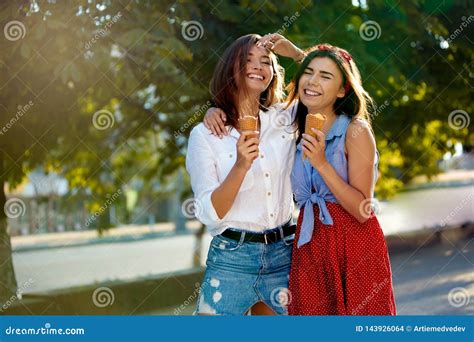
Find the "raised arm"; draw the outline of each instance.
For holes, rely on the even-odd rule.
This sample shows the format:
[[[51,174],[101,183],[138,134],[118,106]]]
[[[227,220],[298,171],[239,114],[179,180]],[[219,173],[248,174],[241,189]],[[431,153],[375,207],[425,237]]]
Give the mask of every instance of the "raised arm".
[[[212,107],[207,110],[203,120],[203,124],[204,124],[206,128],[210,130],[212,134],[221,138],[225,135],[228,135],[229,133],[225,126],[226,118],[226,114],[220,108]]]
[[[261,45],[264,47],[281,56],[287,57],[292,59],[299,63],[304,59],[305,55],[304,51],[303,51],[283,36],[276,33],[271,33],[273,34],[268,34],[262,37],[257,44]]]

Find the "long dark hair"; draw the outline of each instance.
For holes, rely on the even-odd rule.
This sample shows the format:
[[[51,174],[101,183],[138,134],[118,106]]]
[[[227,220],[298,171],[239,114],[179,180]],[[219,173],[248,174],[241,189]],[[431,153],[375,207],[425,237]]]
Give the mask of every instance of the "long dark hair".
[[[343,75],[343,85],[346,92],[344,98],[339,98],[335,101],[334,108],[336,115],[344,114],[351,118],[359,118],[365,120],[370,126],[371,122],[370,117],[370,113],[374,107],[373,100],[362,86],[360,73],[351,55],[345,50],[341,48],[327,44],[319,44],[305,51],[307,55],[300,66],[288,88],[289,93],[288,98],[288,107],[299,99],[298,90],[300,79],[311,61],[317,57],[327,57],[334,61]],[[297,144],[301,140],[302,134],[305,130],[305,122],[308,108],[299,100],[296,110],[295,122],[298,132]]]
[[[227,116],[226,124],[236,128],[238,127],[239,110],[238,105],[241,94],[247,94],[246,87],[244,82],[245,78],[247,60],[251,47],[258,42],[261,36],[254,34],[248,34],[239,38],[228,47],[220,59],[215,69],[210,85],[210,92],[215,106],[223,110]],[[283,80],[284,78],[283,69],[278,63],[276,56],[272,53],[269,53],[274,75],[268,87],[260,96],[259,105],[261,109],[265,110],[272,105],[283,100]]]

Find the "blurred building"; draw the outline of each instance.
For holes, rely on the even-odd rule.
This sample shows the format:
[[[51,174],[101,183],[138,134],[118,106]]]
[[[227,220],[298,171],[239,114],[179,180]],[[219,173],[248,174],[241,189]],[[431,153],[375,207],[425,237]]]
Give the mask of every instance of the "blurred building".
[[[86,194],[77,195],[74,191],[69,191],[67,180],[56,173],[46,173],[40,169],[28,174],[26,181],[14,189],[7,190],[7,199],[15,201],[20,214],[8,217],[11,236],[37,234],[68,231],[77,231],[91,229],[96,229],[98,225],[105,225],[114,227],[131,223],[136,224],[153,224],[157,222],[167,222],[172,220],[172,197],[167,195],[154,196],[153,193],[147,194],[142,192],[138,189],[131,187],[123,192],[123,199],[112,205],[104,212],[100,214],[100,219],[90,220],[93,215],[88,209],[85,202],[92,197]]]

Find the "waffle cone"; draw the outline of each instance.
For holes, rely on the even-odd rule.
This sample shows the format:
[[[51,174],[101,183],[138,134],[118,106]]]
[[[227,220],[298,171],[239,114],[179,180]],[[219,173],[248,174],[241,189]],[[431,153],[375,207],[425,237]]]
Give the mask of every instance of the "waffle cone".
[[[317,137],[316,133],[312,131],[312,127],[316,129],[321,130],[324,125],[326,118],[325,116],[319,113],[314,114],[310,113],[306,116],[305,127],[305,134],[311,135],[315,138]],[[306,157],[303,152],[303,160],[307,159],[306,158]]]
[[[305,133],[310,135],[316,138],[316,134],[312,131],[312,127],[316,129],[321,130],[325,122],[326,118],[321,114],[320,113],[314,114],[309,113],[306,117],[305,129]]]
[[[240,118],[239,119],[239,127],[241,131],[248,130],[253,131],[257,131],[258,129],[258,121],[257,117],[251,116],[244,116]]]

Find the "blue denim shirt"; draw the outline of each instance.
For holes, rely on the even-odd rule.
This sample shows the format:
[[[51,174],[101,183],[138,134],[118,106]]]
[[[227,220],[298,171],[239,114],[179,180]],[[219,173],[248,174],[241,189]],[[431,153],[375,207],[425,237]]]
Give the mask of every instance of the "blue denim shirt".
[[[338,201],[330,190],[317,170],[312,167],[308,159],[302,161],[302,147],[300,142],[297,146],[297,150],[291,177],[292,186],[297,204],[300,209],[304,207],[304,213],[300,235],[297,246],[300,247],[311,240],[314,227],[314,220],[313,203],[319,206],[319,220],[326,225],[333,225],[333,220],[326,205],[326,201],[338,203]],[[325,139],[325,155],[327,160],[333,167],[342,179],[348,183],[348,168],[347,159],[345,153],[345,140],[347,129],[352,119],[346,115],[342,114],[337,116]],[[375,170],[374,183],[378,176],[377,168],[379,159],[378,151],[374,165]]]

